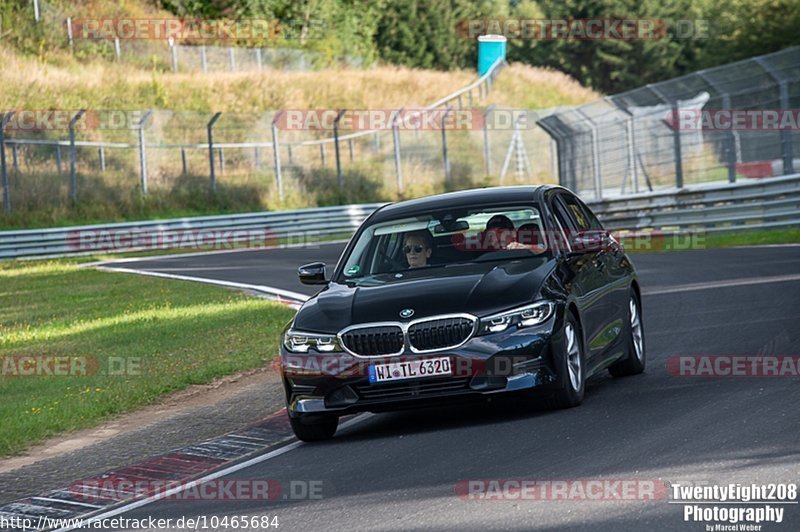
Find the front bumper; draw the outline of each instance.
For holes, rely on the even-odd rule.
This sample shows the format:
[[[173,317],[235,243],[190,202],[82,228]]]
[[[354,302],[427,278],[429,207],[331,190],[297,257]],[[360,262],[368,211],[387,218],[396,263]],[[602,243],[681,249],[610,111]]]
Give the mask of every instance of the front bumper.
[[[560,332],[563,325],[560,312],[555,312],[549,320],[537,326],[474,337],[458,348],[423,355],[409,353],[388,357],[357,357],[346,353],[324,354],[292,354],[282,348],[281,363],[288,410],[292,417],[325,414],[342,415],[366,411],[386,411],[477,399],[491,395],[529,390],[548,390],[562,385],[563,380],[558,373]],[[369,383],[368,371],[369,365],[424,358],[450,357],[452,376],[431,377],[375,383]]]

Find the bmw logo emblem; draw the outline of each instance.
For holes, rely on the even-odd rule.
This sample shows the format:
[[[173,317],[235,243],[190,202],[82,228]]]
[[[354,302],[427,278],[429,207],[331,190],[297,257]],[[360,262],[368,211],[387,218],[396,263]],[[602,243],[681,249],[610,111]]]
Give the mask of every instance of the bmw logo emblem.
[[[408,308],[400,311],[399,315],[403,318],[409,318],[414,315],[415,311],[412,309]]]

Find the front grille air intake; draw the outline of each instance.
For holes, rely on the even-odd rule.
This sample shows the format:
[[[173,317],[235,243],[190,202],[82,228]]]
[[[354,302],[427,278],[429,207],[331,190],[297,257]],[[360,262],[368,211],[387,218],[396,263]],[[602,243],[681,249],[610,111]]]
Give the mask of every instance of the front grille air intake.
[[[377,356],[399,354],[403,349],[404,345],[402,329],[398,326],[393,326],[382,326],[368,327],[353,329],[341,335],[342,342],[347,349],[353,353],[362,356]]]
[[[457,346],[467,340],[474,330],[475,321],[464,317],[452,317],[426,321],[413,324],[408,328],[408,337],[410,345],[418,351],[423,351],[448,348]]]

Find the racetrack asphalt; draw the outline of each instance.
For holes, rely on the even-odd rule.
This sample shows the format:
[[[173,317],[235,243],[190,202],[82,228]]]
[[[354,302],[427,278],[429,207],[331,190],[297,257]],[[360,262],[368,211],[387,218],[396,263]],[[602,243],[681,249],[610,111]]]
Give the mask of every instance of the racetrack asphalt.
[[[161,501],[121,514],[124,518],[254,515],[278,516],[281,530],[455,530],[459,529],[580,530],[705,530],[705,522],[684,521],[684,504],[671,504],[669,499],[621,501],[555,500],[464,500],[455,493],[459,481],[474,479],[527,479],[539,481],[590,479],[620,480],[637,479],[708,485],[735,483],[762,484],[800,481],[800,379],[793,377],[750,377],[718,378],[673,376],[665,366],[672,355],[800,355],[800,246],[779,246],[642,254],[632,256],[641,278],[648,362],[646,374],[616,380],[604,374],[591,380],[582,407],[549,412],[519,400],[498,400],[486,405],[457,406],[374,415],[339,431],[333,441],[303,445],[229,476],[235,480],[316,481],[322,486],[322,498],[305,500],[247,501]],[[193,256],[184,255],[126,263],[124,267],[266,285],[312,295],[315,290],[296,281],[296,266],[319,259],[333,266],[343,247],[339,244],[310,249],[267,250]],[[776,505],[784,510],[782,524],[763,523],[765,531],[800,531],[800,505]]]

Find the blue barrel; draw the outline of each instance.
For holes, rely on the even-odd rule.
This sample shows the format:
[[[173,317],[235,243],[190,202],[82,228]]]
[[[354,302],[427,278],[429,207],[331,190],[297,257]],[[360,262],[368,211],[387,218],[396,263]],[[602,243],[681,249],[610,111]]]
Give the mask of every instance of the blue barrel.
[[[501,35],[484,35],[478,37],[478,71],[480,76],[483,76],[499,58],[506,59],[506,53],[507,38]]]

